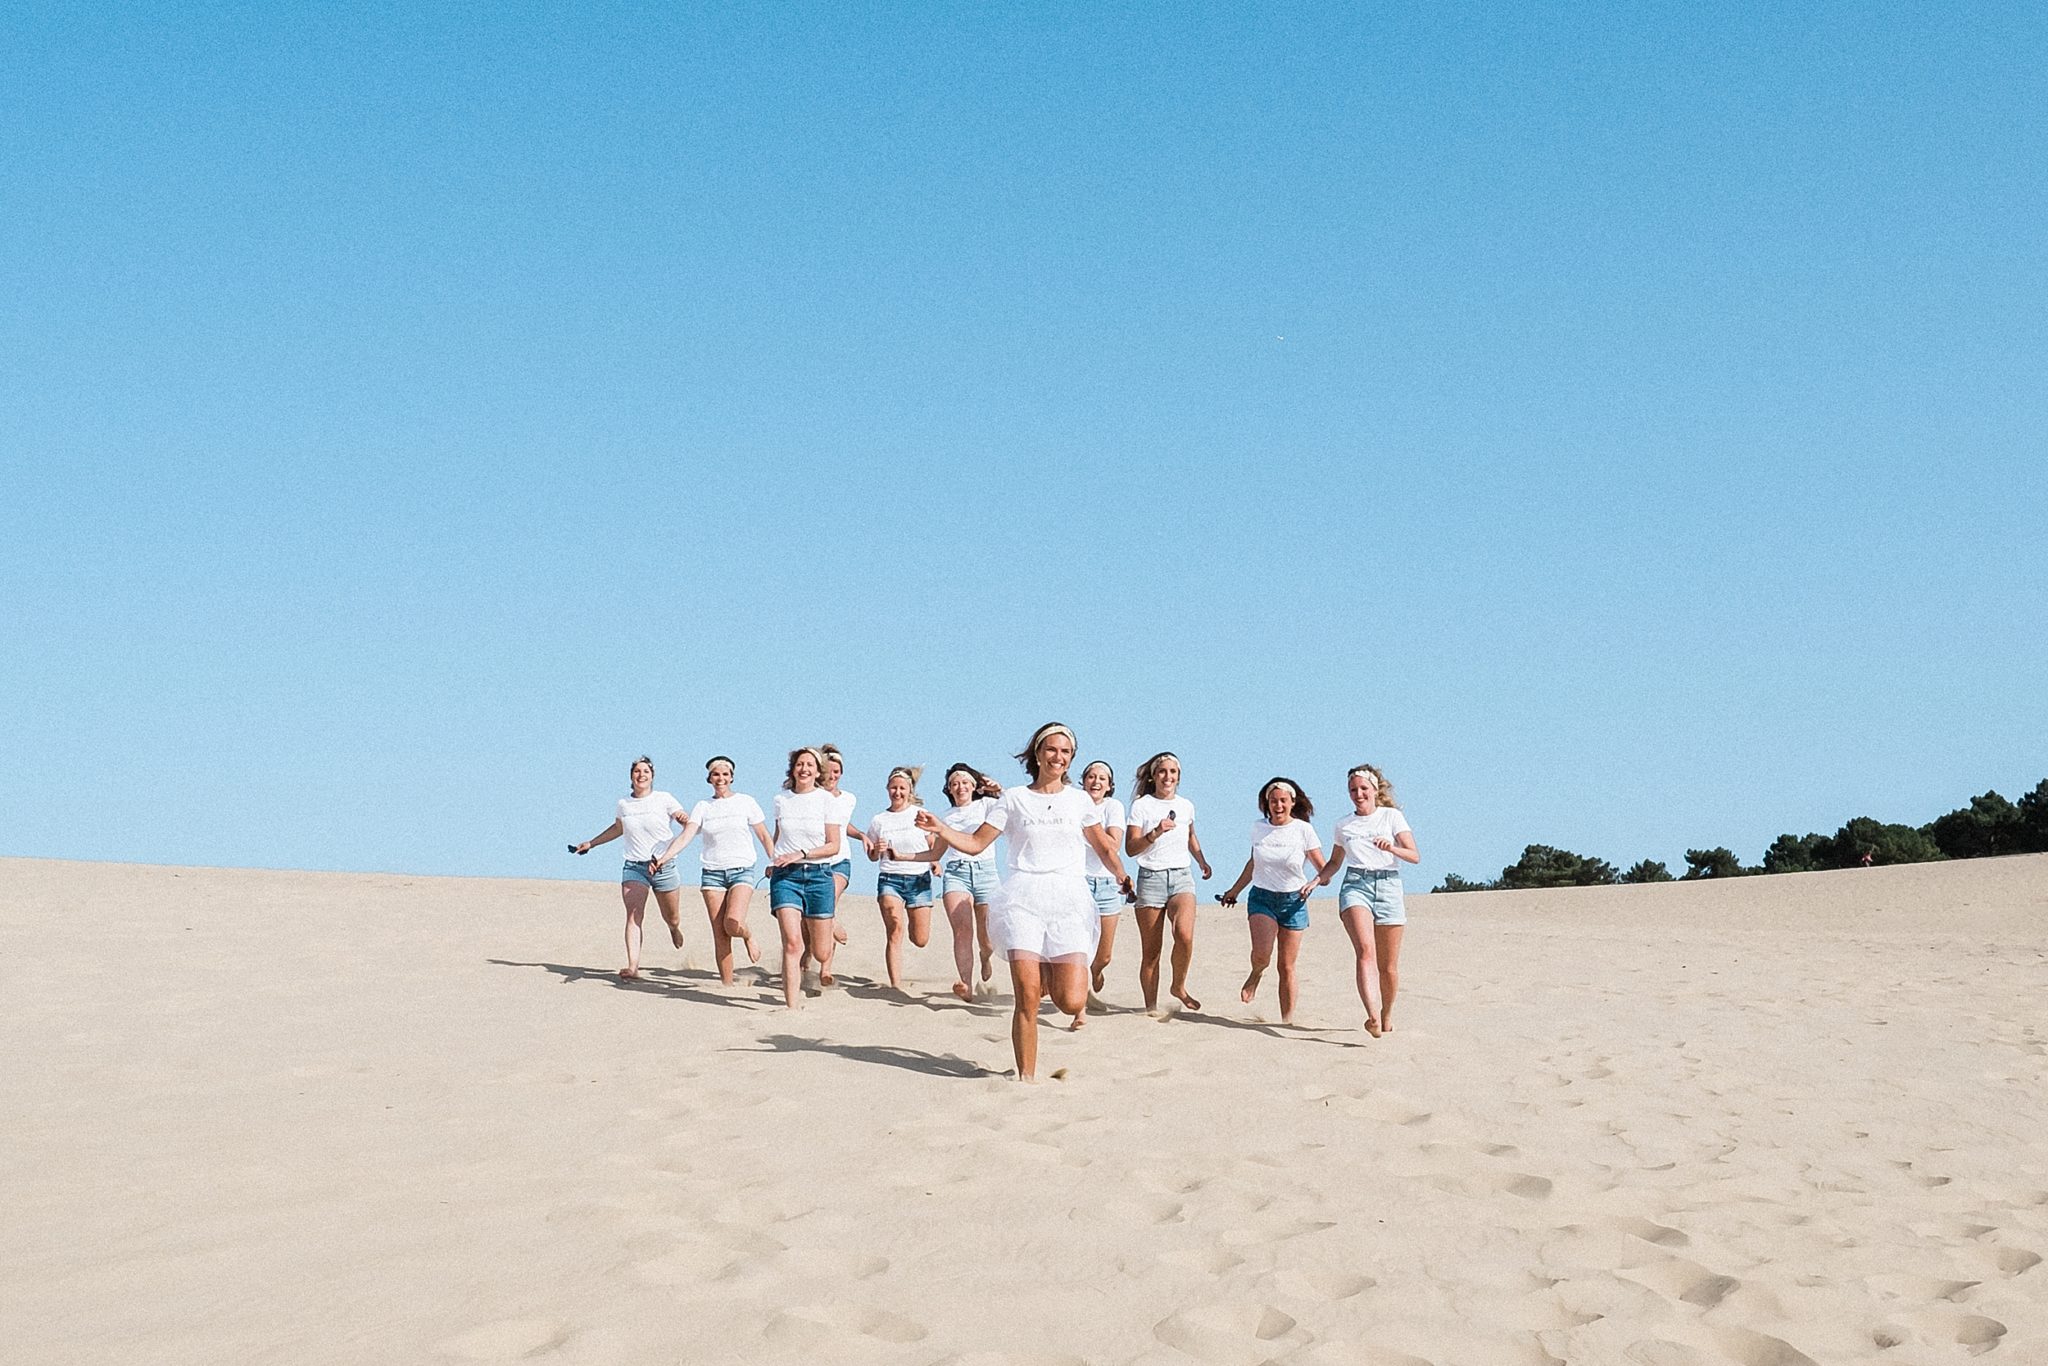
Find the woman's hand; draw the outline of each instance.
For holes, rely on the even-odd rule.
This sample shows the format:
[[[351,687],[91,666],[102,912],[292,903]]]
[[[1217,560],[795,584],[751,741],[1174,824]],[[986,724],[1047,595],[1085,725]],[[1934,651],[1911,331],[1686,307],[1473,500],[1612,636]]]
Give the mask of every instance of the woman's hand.
[[[768,866],[772,868],[786,867],[801,861],[802,853],[793,851],[778,854],[771,859]]]
[[[1237,904],[1238,892],[1237,888],[1232,888],[1218,896],[1218,904],[1225,907],[1233,907]]]
[[[928,832],[934,832],[940,827],[941,822],[934,814],[927,810],[921,809],[915,815],[915,824],[918,829]]]
[[[1199,862],[1204,880],[1208,880],[1213,878],[1213,871],[1206,859],[1198,857]]]
[[[1372,844],[1382,851],[1393,852],[1396,846],[1393,840],[1384,836],[1373,837]]]

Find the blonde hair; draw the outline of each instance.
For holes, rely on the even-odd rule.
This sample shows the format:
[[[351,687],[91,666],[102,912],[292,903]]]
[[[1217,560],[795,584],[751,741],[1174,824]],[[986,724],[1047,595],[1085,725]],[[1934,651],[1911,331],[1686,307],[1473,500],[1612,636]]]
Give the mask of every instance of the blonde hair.
[[[1395,797],[1393,786],[1380,770],[1369,764],[1359,764],[1347,770],[1347,787],[1350,777],[1360,774],[1370,775],[1376,789],[1376,801],[1378,805],[1398,809],[1399,804]]]
[[[917,791],[917,784],[923,770],[922,765],[916,766],[897,766],[890,770],[886,781],[892,781],[897,775],[905,776],[910,788],[909,797],[913,804],[922,806],[923,802]]]
[[[825,772],[824,756],[817,747],[805,746],[789,751],[784,787],[793,789],[793,780],[796,763],[802,757],[808,754],[813,760],[817,769],[817,783],[822,785]]]

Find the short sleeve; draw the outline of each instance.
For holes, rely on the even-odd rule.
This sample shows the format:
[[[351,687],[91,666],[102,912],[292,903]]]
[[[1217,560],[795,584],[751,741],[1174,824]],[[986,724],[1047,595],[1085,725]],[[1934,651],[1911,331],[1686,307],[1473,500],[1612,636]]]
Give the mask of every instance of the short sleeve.
[[[1300,839],[1304,850],[1320,850],[1322,846],[1318,834],[1309,822],[1303,821],[1298,823],[1302,828]]]
[[[710,804],[708,800],[700,800],[689,812],[688,819],[693,823],[701,824],[709,812]]]
[[[1180,818],[1184,823],[1191,824],[1195,821],[1195,807],[1191,800],[1180,798],[1175,803],[1176,808],[1184,808],[1184,814]]]
[[[1080,808],[1081,812],[1080,822],[1081,828],[1096,827],[1103,825],[1102,813],[1092,801],[1087,800],[1084,795]]]
[[[1404,833],[1412,833],[1412,828],[1399,808],[1391,808],[1393,815],[1393,829],[1395,834]]]
[[[992,801],[988,808],[982,814],[982,822],[1000,831],[1006,830],[1009,822],[1010,810],[1010,797],[1006,794],[1003,798]]]
[[[665,815],[686,814],[685,809],[672,794],[664,794],[666,798]]]
[[[750,824],[765,824],[765,816],[756,800],[749,796],[742,799],[746,802],[746,809],[750,816]]]
[[[1123,829],[1127,823],[1124,806],[1114,798],[1108,798],[1103,805],[1102,823],[1106,828]]]

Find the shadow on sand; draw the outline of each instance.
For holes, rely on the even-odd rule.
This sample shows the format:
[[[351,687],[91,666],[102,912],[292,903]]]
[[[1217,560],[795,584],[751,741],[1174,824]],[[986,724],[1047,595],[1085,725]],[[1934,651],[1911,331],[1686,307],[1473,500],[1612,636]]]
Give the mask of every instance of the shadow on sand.
[[[1002,1075],[955,1055],[933,1053],[892,1045],[848,1045],[784,1034],[765,1036],[757,1048],[730,1048],[724,1051],[797,1053],[801,1052],[823,1053],[855,1061],[898,1068],[927,1075],[964,1079]]]

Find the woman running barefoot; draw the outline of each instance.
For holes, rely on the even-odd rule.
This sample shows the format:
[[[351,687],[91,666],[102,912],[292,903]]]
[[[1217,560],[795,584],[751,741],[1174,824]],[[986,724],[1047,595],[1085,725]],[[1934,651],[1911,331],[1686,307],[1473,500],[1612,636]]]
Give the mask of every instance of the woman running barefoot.
[[[1302,936],[1309,922],[1305,890],[1312,878],[1303,870],[1306,863],[1320,874],[1325,866],[1318,837],[1312,827],[1313,807],[1307,795],[1290,778],[1274,777],[1260,791],[1258,804],[1265,817],[1251,826],[1251,854],[1236,881],[1218,900],[1225,906],[1235,905],[1239,893],[1250,883],[1248,917],[1251,939],[1250,972],[1241,991],[1241,1002],[1253,1002],[1262,976],[1278,948],[1281,1024],[1292,1025],[1298,997],[1296,967]]]
[[[1156,1012],[1161,953],[1168,921],[1173,932],[1171,993],[1187,1010],[1200,1011],[1201,1003],[1187,993],[1186,980],[1192,957],[1196,901],[1190,861],[1200,866],[1204,880],[1214,876],[1194,831],[1194,803],[1178,795],[1181,767],[1175,754],[1163,752],[1141,764],[1136,777],[1136,794],[1130,809],[1124,847],[1138,862],[1136,902],[1142,949],[1140,980],[1147,1013]]]
[[[1012,1025],[1013,1048],[1020,1080],[1036,1079],[1037,1013],[1041,996],[1049,993],[1057,1009],[1077,1016],[1085,1005],[1089,964],[1096,945],[1099,916],[1086,879],[1085,850],[1092,845],[1108,864],[1117,858],[1114,846],[1101,831],[1093,801],[1065,781],[1077,746],[1072,731],[1057,722],[1041,726],[1018,757],[1032,780],[1027,788],[1011,788],[989,807],[984,824],[966,834],[928,813],[920,813],[918,826],[945,847],[971,856],[984,853],[1000,833],[1009,835],[1010,876],[991,901],[990,937],[1009,962],[1015,995]]]
[[[774,797],[775,841],[770,866],[771,904],[782,932],[783,990],[787,1007],[798,1007],[806,949],[819,965],[821,986],[832,986],[831,967],[835,943],[832,931],[836,901],[830,865],[839,858],[843,828],[832,819],[836,806],[831,794],[819,786],[825,763],[818,750],[807,747],[790,752],[785,787]]]
[[[938,861],[944,908],[951,928],[957,979],[952,992],[962,1000],[972,1000],[975,950],[979,946],[981,983],[991,979],[993,955],[988,930],[989,901],[999,885],[995,857],[991,851],[968,857],[941,843],[933,845],[933,857]],[[944,788],[952,806],[941,818],[950,829],[963,834],[979,830],[1002,791],[1001,785],[968,764],[956,763],[947,770]]]
[[[1091,985],[1094,992],[1102,991],[1124,900],[1119,884],[1124,875],[1120,859],[1108,864],[1091,847],[1086,851],[1088,882],[1098,910],[1100,938],[1091,966]],[[1080,784],[1095,806],[1103,832],[1114,846],[1122,846],[1126,822],[1123,804],[1114,798],[1114,771],[1106,761],[1095,760],[1084,767]],[[1086,1014],[1076,1015],[1072,1028],[1081,1028]]]
[[[1375,1036],[1392,1031],[1391,1012],[1397,990],[1399,957],[1406,916],[1399,862],[1419,863],[1419,853],[1407,820],[1396,804],[1391,783],[1372,765],[1359,765],[1348,771],[1348,789],[1355,811],[1338,822],[1333,832],[1333,852],[1314,885],[1326,885],[1348,858],[1353,866],[1344,870],[1339,899],[1341,918],[1355,948],[1357,989],[1367,1012],[1366,1031]]]
[[[880,862],[876,894],[886,933],[885,958],[890,986],[900,992],[903,987],[903,960],[905,935],[919,949],[928,944],[933,893],[929,837],[917,827],[916,817],[923,807],[915,788],[921,767],[892,768],[887,781],[888,809],[872,818],[863,844],[869,860]]]
[[[670,929],[673,947],[681,949],[685,941],[680,922],[681,876],[672,863],[662,858],[671,821],[686,822],[684,810],[671,794],[653,789],[654,765],[645,754],[630,765],[631,796],[618,800],[614,822],[600,835],[568,848],[580,857],[593,847],[622,837],[626,838],[625,860],[621,875],[621,892],[626,914],[625,931],[626,964],[618,976],[629,980],[640,976],[639,961],[645,903],[650,890],[654,892],[659,909]]]
[[[835,745],[827,744],[817,747],[824,763],[820,784],[833,798],[835,819],[845,834],[840,857],[831,867],[834,883],[835,916],[833,930],[835,942],[840,945],[848,943],[848,931],[836,915],[838,901],[843,898],[850,884],[852,871],[851,842],[858,837],[858,827],[852,822],[857,799],[854,794],[842,792],[841,783],[844,772],[843,754]]]
[[[720,754],[706,762],[706,779],[714,797],[699,801],[692,809],[682,837],[672,843],[664,858],[670,860],[702,832],[700,890],[710,924],[716,964],[721,981],[728,986],[734,983],[733,939],[742,941],[751,963],[759,964],[760,951],[745,917],[753,888],[754,854],[750,836],[771,858],[774,852],[761,809],[752,797],[732,791],[736,771],[732,760]]]

